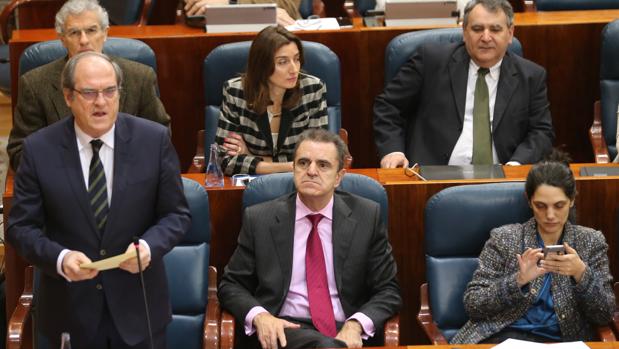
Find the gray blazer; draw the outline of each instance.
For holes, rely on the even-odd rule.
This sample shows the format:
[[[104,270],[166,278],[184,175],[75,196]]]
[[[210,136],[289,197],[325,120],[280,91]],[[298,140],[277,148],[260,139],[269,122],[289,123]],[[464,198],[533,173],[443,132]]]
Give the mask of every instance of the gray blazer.
[[[36,68],[26,73],[20,77],[18,88],[18,97],[13,117],[13,127],[10,133],[7,149],[10,159],[11,166],[16,172],[21,158],[23,139],[36,131],[71,115],[71,111],[65,103],[61,85],[61,74],[67,60],[65,57]],[[154,121],[166,126],[170,123],[170,118],[166,113],[165,109],[156,92],[157,79],[154,71],[148,66],[118,57],[112,59],[118,64],[123,72],[124,78],[120,98],[119,111]]]
[[[520,254],[527,248],[537,248],[536,229],[536,222],[533,218],[524,224],[507,225],[494,229],[479,258],[479,266],[467,288],[464,297],[464,305],[470,319],[451,340],[452,343],[477,343],[500,331],[523,316],[534,301],[543,284],[543,275],[529,283],[529,289],[525,292],[517,286],[516,280],[518,269],[516,254]],[[603,325],[609,322],[615,308],[615,302],[607,252],[608,246],[602,233],[593,229],[566,223],[564,230],[563,240],[576,250],[580,257],[587,266],[580,283],[576,284],[572,277],[553,274],[551,290],[563,341],[590,340],[594,338],[591,326]]]

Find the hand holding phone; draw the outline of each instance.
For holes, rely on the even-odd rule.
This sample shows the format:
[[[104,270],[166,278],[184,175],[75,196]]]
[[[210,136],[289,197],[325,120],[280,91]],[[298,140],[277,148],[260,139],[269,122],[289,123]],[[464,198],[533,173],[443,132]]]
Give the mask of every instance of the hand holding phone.
[[[543,248],[544,258],[546,258],[549,253],[554,253],[558,255],[563,255],[566,253],[565,250],[565,246],[563,245],[548,245]]]

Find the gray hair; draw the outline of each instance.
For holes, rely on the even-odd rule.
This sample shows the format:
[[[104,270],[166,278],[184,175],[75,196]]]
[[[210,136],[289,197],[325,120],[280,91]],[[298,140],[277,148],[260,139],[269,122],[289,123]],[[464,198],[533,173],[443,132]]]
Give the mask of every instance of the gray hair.
[[[507,27],[512,27],[513,23],[514,16],[514,12],[512,7],[508,0],[470,0],[466,5],[464,10],[463,23],[463,28],[466,28],[468,24],[468,18],[470,13],[476,5],[480,4],[482,6],[488,11],[494,13],[498,12],[501,9],[507,18]]]
[[[75,16],[81,14],[86,11],[91,11],[95,12],[99,20],[99,24],[102,30],[109,28],[109,19],[107,11],[102,7],[99,4],[98,0],[68,0],[61,8],[55,16],[55,30],[60,36],[64,31],[64,25],[68,16],[71,15]]]
[[[338,171],[344,167],[345,162],[345,158],[348,154],[348,149],[346,145],[339,136],[325,129],[319,128],[311,128],[306,130],[301,134],[297,140],[296,145],[294,151],[294,158],[296,158],[298,150],[302,142],[307,141],[322,143],[330,143],[335,145],[337,153],[338,165]]]
[[[123,75],[122,71],[118,65],[106,55],[104,54],[92,51],[86,51],[78,54],[70,58],[66,64],[62,72],[61,79],[61,85],[63,89],[74,90],[75,86],[75,71],[76,67],[80,60],[84,58],[94,56],[99,57],[103,59],[111,64],[114,70],[116,77],[117,86],[121,88],[123,80]]]

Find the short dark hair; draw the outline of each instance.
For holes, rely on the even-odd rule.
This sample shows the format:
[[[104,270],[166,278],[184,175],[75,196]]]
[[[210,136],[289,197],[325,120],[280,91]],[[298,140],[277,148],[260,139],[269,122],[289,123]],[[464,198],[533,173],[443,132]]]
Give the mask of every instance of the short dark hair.
[[[299,52],[301,67],[304,62],[303,47],[300,39],[281,25],[269,26],[258,33],[250,48],[248,59],[246,72],[242,79],[244,96],[251,110],[258,114],[263,114],[271,103],[268,82],[275,69],[275,54],[277,50],[286,45],[291,43],[295,43]],[[282,106],[283,108],[290,109],[297,105],[301,97],[302,93],[298,79],[295,87],[286,91]]]
[[[504,12],[507,18],[507,26],[510,27],[513,25],[514,13],[513,9],[509,1],[505,0],[470,0],[466,5],[464,9],[463,22],[463,28],[466,28],[468,24],[468,18],[471,12],[475,6],[479,4],[484,7],[488,11],[494,13],[500,10]]]
[[[348,154],[348,150],[346,145],[339,136],[325,129],[319,128],[312,128],[304,131],[299,137],[296,144],[293,155],[293,159],[296,159],[297,153],[300,146],[304,141],[309,141],[321,143],[331,143],[336,147],[338,163],[338,172],[343,168],[345,163],[345,159]]]
[[[527,175],[525,186],[525,190],[529,200],[530,200],[540,185],[547,185],[560,188],[570,200],[574,200],[577,193],[574,175],[569,167],[569,156],[565,153],[557,150],[553,150],[546,159],[541,162],[534,165]]]
[[[77,65],[81,59],[92,56],[96,56],[101,58],[105,60],[111,64],[115,73],[118,88],[121,88],[123,80],[123,75],[122,71],[118,65],[108,56],[104,54],[92,51],[87,51],[78,54],[70,58],[67,63],[66,63],[61,75],[61,86],[66,89],[73,90],[75,87],[75,70]]]

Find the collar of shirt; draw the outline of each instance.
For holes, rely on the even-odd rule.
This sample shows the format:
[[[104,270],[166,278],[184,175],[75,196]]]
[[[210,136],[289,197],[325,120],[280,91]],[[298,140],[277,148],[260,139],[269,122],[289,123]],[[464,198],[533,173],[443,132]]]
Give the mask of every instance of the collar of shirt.
[[[79,127],[75,122],[74,125],[77,141],[78,148],[78,152],[80,152],[86,147],[91,148],[90,143],[94,138],[87,134],[82,130]],[[104,144],[106,146],[113,150],[114,148],[114,135],[115,125],[112,125],[111,129],[100,137],[99,138]]]
[[[334,203],[333,195],[325,207],[319,211],[315,212],[313,211],[304,204],[297,193],[296,198],[296,210],[295,221],[300,221],[298,220],[303,219],[310,214],[314,214],[318,213],[323,215],[326,219],[332,220],[333,212],[333,201]]]
[[[502,59],[493,66],[489,68],[489,72],[488,76],[495,81],[498,81],[500,74],[500,68],[502,63]],[[480,67],[475,63],[473,59],[470,59],[469,71],[473,72],[476,76],[478,71]]]

